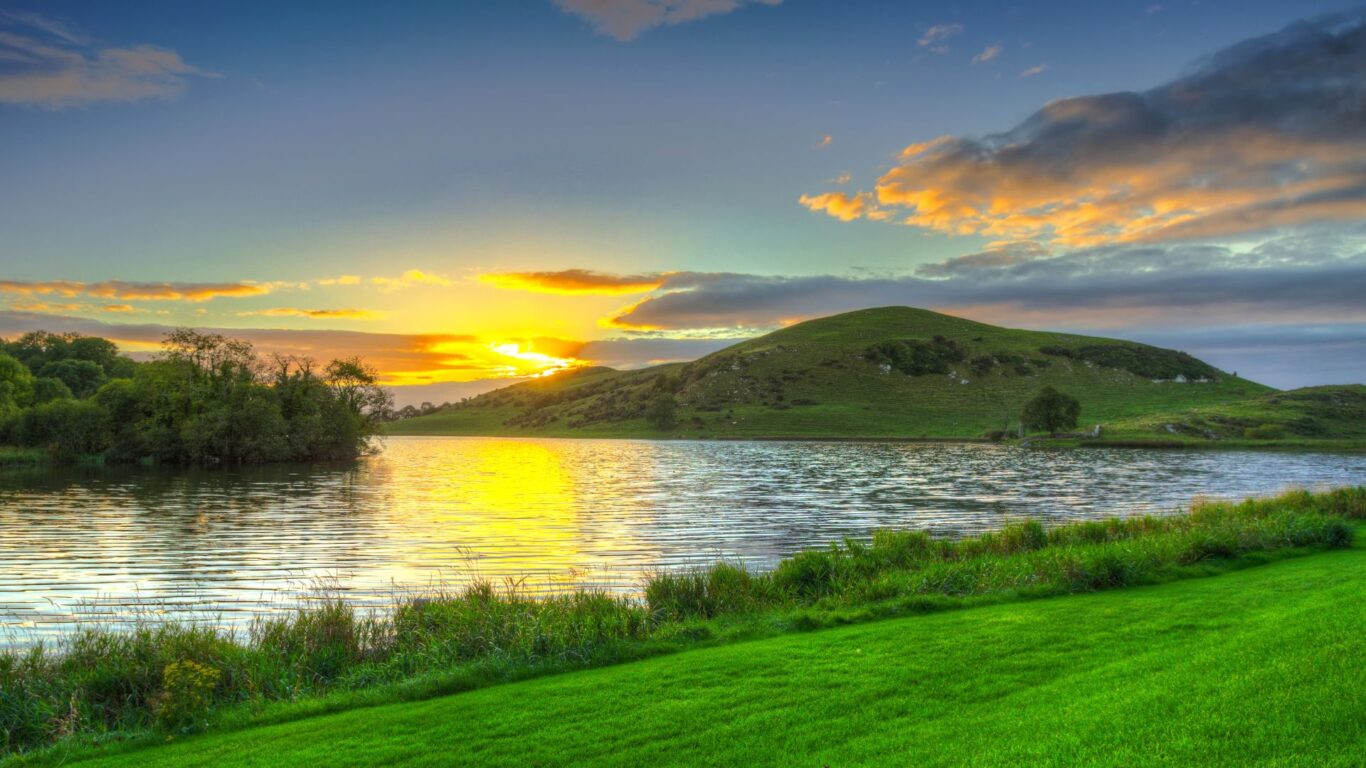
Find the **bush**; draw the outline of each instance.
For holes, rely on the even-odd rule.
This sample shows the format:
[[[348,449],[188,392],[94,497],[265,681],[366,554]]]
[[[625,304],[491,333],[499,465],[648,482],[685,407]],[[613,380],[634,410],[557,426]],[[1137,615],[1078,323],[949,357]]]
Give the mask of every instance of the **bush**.
[[[109,447],[111,436],[107,411],[94,402],[64,399],[51,401],[23,412],[17,428],[18,438],[23,445],[44,449],[56,456],[67,458],[101,453]]]
[[[1244,439],[1259,440],[1274,440],[1284,438],[1284,432],[1280,426],[1273,424],[1263,424],[1257,426],[1249,427],[1244,430],[1243,435]]]
[[[189,660],[170,663],[164,668],[162,690],[154,700],[153,709],[158,725],[165,729],[183,730],[200,724],[208,712],[213,699],[213,693],[223,675],[215,668]]]
[[[865,352],[865,359],[908,375],[942,374],[947,373],[949,364],[962,361],[966,354],[964,347],[956,341],[943,336],[935,336],[931,341],[907,340],[880,342],[869,347]]]

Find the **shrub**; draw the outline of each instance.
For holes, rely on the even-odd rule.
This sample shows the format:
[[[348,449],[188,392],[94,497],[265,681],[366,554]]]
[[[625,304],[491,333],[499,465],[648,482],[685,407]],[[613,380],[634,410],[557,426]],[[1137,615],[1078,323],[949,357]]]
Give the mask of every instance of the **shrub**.
[[[162,690],[154,700],[153,709],[158,725],[165,729],[186,729],[199,724],[206,715],[213,700],[213,693],[223,675],[215,668],[189,660],[170,663],[164,668]]]
[[[880,342],[869,347],[865,352],[865,359],[891,368],[907,375],[943,374],[948,372],[948,364],[964,360],[965,348],[958,342],[943,336],[936,336],[931,340],[905,340]]]
[[[1244,439],[1261,440],[1272,440],[1284,438],[1284,432],[1278,425],[1272,424],[1263,424],[1257,426],[1249,427],[1244,430],[1243,435]]]
[[[62,399],[40,405],[23,412],[17,428],[19,440],[25,445],[44,449],[57,456],[68,457],[101,453],[108,448],[111,439],[108,412],[94,402]]]

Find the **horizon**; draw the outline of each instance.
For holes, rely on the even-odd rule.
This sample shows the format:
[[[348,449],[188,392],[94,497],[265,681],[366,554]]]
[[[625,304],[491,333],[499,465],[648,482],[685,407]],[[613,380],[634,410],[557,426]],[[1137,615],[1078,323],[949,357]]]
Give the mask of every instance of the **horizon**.
[[[1002,326],[1126,339],[1186,351],[1220,368],[1278,388],[1366,381],[1366,130],[1349,97],[1366,73],[1366,10],[1335,2],[1053,4],[1031,9],[986,2],[942,7],[765,0],[546,2],[331,8],[325,19],[310,9],[148,3],[122,9],[89,2],[0,3],[0,175],[0,338],[38,329],[106,336],[136,356],[154,350],[162,330],[187,325],[250,338],[262,352],[363,354],[404,403],[449,400],[578,363],[626,369],[687,360],[801,321],[872,306],[909,305]]]

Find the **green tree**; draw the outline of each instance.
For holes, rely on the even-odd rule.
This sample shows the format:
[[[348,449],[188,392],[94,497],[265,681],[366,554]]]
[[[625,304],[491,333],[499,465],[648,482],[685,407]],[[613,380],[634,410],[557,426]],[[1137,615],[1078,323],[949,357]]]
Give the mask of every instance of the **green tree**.
[[[662,390],[656,392],[651,398],[646,410],[645,417],[648,423],[653,427],[660,430],[670,430],[677,426],[677,403],[673,395],[667,391]]]
[[[39,377],[33,381],[33,401],[36,406],[59,399],[70,399],[74,397],[72,391],[61,379],[49,377]]]
[[[1043,430],[1053,434],[1076,426],[1080,416],[1080,404],[1078,400],[1047,385],[1023,407],[1022,421],[1027,429]]]
[[[32,407],[23,413],[18,426],[18,432],[21,442],[32,447],[44,448],[54,455],[66,458],[103,453],[110,446],[109,413],[95,402],[69,399],[63,399]]]
[[[0,416],[16,412],[21,408],[30,404],[33,394],[33,375],[21,361],[7,354],[0,353]]]
[[[64,383],[76,398],[85,398],[93,394],[108,379],[103,368],[93,361],[68,358],[45,363],[37,372],[37,377],[57,379]]]

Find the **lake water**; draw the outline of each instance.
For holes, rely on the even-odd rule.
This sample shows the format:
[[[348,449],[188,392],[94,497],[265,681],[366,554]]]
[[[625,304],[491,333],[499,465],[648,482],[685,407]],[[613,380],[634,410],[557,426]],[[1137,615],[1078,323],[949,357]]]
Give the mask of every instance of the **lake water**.
[[[79,622],[120,623],[133,617],[194,619],[241,627],[255,615],[303,600],[322,582],[361,605],[385,604],[399,589],[463,582],[473,576],[523,578],[537,591],[584,583],[635,592],[645,572],[731,558],[761,566],[795,550],[887,528],[924,528],[948,537],[995,528],[1012,518],[1032,516],[1051,522],[1103,516],[1171,512],[1198,495],[1239,497],[1274,492],[1293,484],[1311,487],[1366,482],[1366,455],[1101,449],[1049,450],[989,445],[785,442],[677,442],[391,437],[381,454],[347,467],[271,467],[229,471],[172,471],[107,469],[0,472],[0,645],[58,636]]]

